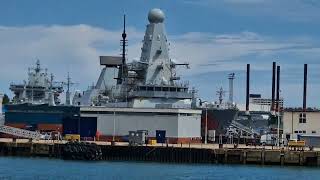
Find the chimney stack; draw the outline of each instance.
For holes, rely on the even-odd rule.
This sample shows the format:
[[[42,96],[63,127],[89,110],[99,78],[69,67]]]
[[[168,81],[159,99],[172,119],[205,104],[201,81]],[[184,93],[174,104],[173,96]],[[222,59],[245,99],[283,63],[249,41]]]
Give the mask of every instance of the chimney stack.
[[[307,88],[307,73],[308,69],[307,64],[304,64],[304,81],[303,96],[303,111],[305,112],[307,108],[306,105]]]
[[[276,95],[276,112],[280,113],[278,112],[280,112],[279,108],[280,110],[280,66],[277,66],[277,80]]]
[[[233,81],[235,78],[235,73],[231,73],[228,75],[229,83],[229,104],[232,105],[233,101]]]
[[[272,97],[271,108],[271,112],[274,112],[275,110],[275,86],[276,70],[276,62],[273,62],[272,73]]]
[[[246,110],[248,114],[249,112],[249,100],[250,88],[249,90],[250,86],[250,64],[247,64],[247,70],[246,85]]]

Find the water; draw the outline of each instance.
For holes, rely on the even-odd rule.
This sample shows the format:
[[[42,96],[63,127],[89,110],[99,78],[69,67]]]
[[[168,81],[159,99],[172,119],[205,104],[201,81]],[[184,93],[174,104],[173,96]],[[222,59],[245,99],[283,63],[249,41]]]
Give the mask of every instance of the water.
[[[56,180],[64,180],[109,179],[114,179],[118,180],[127,179],[139,180],[146,179],[158,180],[173,179],[189,180],[194,179],[213,179],[217,180],[221,179],[226,180],[233,180],[237,179],[246,180],[270,180],[279,179],[283,180],[290,179],[290,180],[297,179],[319,179],[320,175],[320,169],[316,168],[302,167],[259,166],[237,165],[201,165],[149,163],[135,162],[109,162],[105,161],[95,162],[67,161],[54,159],[38,158],[32,158],[0,157],[0,179],[7,179],[11,180],[20,179],[26,180],[30,179],[45,180],[49,179]]]

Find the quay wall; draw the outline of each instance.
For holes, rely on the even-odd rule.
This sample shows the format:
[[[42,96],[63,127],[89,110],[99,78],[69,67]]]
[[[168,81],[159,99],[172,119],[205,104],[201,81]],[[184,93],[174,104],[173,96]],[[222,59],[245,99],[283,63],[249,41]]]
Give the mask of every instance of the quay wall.
[[[225,148],[217,149],[184,147],[156,146],[137,146],[115,145],[99,145],[102,152],[102,160],[121,161],[147,161],[173,163],[188,163],[227,164],[246,164],[269,165],[287,165],[310,166],[320,166],[320,151],[300,151],[278,150],[256,149]],[[18,156],[31,157],[35,156],[57,158],[63,158],[63,149],[66,144],[60,143],[32,143],[0,142],[0,156]]]

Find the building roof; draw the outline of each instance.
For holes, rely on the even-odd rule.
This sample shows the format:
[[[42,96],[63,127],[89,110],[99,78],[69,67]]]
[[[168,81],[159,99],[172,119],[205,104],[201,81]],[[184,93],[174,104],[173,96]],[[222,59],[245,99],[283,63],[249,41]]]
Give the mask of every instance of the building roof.
[[[284,112],[303,112],[304,111],[303,108],[286,108],[285,107]],[[309,107],[309,108],[306,109],[305,112],[320,112],[320,109],[314,108]]]
[[[201,110],[193,109],[184,109],[172,108],[168,109],[152,108],[113,108],[97,106],[82,106],[84,107],[80,107],[80,111],[93,112],[138,112],[142,113],[146,112],[146,113],[150,112],[163,113],[186,113],[201,114],[202,112]]]

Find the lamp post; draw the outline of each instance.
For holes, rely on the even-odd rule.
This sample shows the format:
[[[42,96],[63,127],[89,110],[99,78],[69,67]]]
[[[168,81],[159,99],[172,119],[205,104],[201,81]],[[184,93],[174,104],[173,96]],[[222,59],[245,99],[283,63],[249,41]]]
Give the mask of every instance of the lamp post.
[[[205,109],[206,113],[205,122],[205,144],[207,144],[207,140],[208,126],[207,128],[208,118],[207,110],[208,108],[206,103],[206,108]]]
[[[113,141],[115,141],[115,112],[114,110],[113,117]]]
[[[280,109],[281,111],[280,104],[281,106],[280,102],[280,98],[279,98],[277,104],[278,102],[278,106],[277,110],[278,114],[277,119],[277,135],[278,139],[277,144],[279,148],[280,146],[280,122],[281,118],[280,117],[281,113]],[[279,89],[279,97],[281,97],[280,95],[281,91]]]
[[[202,101],[199,97],[200,103],[200,107],[203,108],[203,103],[207,103],[205,105],[205,138],[204,136],[205,140],[205,144],[207,144],[208,129],[208,113],[207,115],[208,106],[207,101]],[[201,127],[201,135],[202,133],[202,125]],[[202,119],[202,116],[201,117]]]

